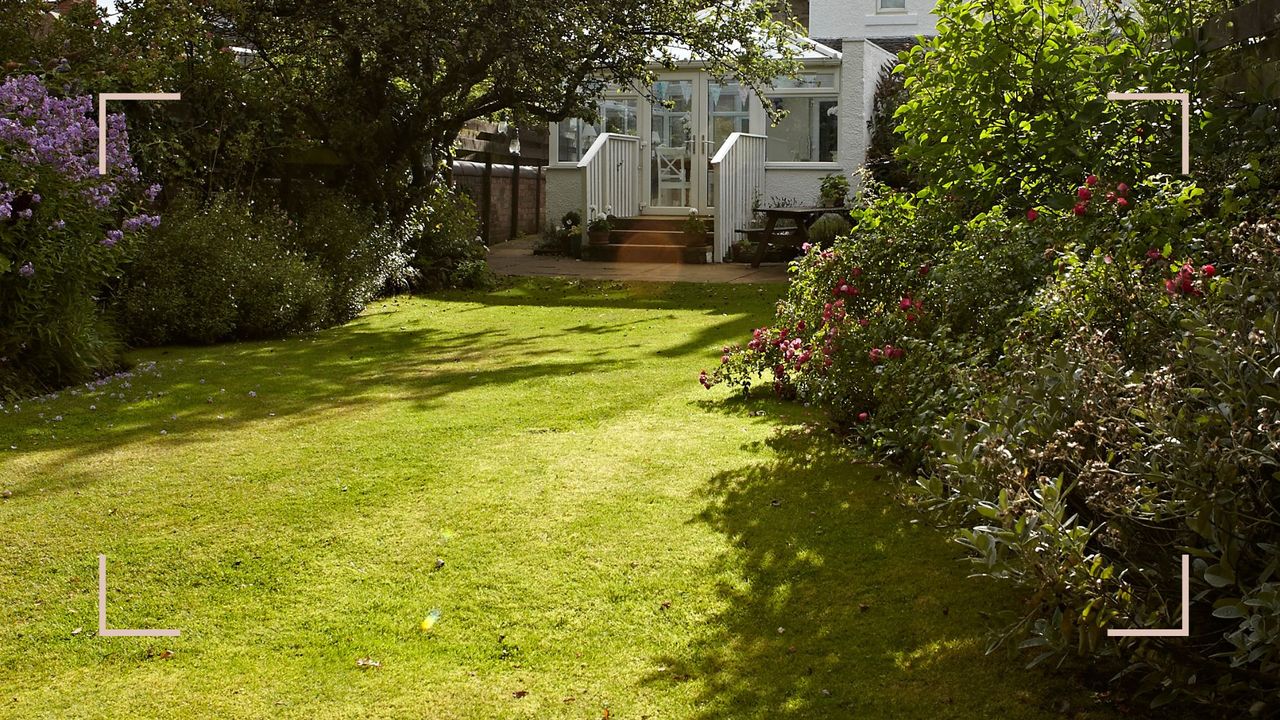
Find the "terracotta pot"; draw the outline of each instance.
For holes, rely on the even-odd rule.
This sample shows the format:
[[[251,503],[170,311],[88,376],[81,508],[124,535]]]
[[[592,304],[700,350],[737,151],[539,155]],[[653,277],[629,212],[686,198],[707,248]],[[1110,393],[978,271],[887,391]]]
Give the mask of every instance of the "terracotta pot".
[[[589,231],[588,236],[590,245],[605,245],[609,244],[610,232],[608,229],[603,231]]]

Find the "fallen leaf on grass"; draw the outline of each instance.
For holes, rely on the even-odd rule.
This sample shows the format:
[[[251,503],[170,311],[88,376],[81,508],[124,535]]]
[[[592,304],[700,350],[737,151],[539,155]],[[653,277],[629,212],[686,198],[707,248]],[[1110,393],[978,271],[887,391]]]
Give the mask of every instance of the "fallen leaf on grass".
[[[518,690],[511,693],[515,699],[522,699],[528,695],[528,690]]]
[[[382,666],[380,662],[373,660],[372,658],[364,657],[356,660],[356,665],[362,669],[375,668],[379,668]]]
[[[84,629],[79,627],[75,629],[71,632],[71,636],[76,636],[82,633]]]

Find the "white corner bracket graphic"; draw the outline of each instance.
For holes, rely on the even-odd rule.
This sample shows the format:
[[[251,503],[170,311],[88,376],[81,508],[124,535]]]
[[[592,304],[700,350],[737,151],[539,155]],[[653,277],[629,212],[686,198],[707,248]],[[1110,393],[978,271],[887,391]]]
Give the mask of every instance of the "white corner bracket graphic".
[[[1185,92],[1175,93],[1164,93],[1110,92],[1107,100],[1116,101],[1179,101],[1182,105],[1182,123],[1181,128],[1182,150],[1182,174],[1186,175],[1190,174],[1190,141],[1189,137],[1190,121],[1190,94]]]
[[[107,122],[106,103],[110,101],[133,100],[157,100],[161,101],[181,99],[181,93],[101,93],[98,99],[99,158],[99,176],[105,176],[108,170],[107,149]]]
[[[99,555],[99,601],[98,605],[99,621],[98,635],[105,637],[180,637],[180,631],[175,629],[108,629],[107,624],[106,601],[106,555]]]
[[[1181,591],[1182,595],[1181,608],[1181,627],[1177,629],[1150,629],[1146,630],[1134,629],[1108,629],[1106,634],[1110,637],[1190,637],[1190,556],[1185,554],[1182,557]]]

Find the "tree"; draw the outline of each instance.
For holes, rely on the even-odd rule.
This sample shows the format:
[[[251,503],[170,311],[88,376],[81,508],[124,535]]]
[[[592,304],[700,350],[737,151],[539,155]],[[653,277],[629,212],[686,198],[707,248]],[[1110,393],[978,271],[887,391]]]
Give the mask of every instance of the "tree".
[[[1032,205],[1063,194],[1061,187],[1095,172],[1131,181],[1150,171],[1171,173],[1179,171],[1176,107],[1149,103],[1115,103],[1107,100],[1108,91],[1195,92],[1199,76],[1190,32],[1219,1],[1203,0],[1176,4],[1106,0],[942,0],[938,3],[938,35],[913,49],[898,71],[904,73],[910,97],[897,113],[906,142],[900,152],[929,185],[973,203],[979,211],[997,202]]]
[[[192,17],[229,43],[251,48],[262,72],[266,96],[278,110],[284,145],[323,149],[348,169],[346,188],[393,220],[403,218],[428,190],[465,124],[476,118],[501,117],[519,122],[542,122],[586,115],[608,82],[647,88],[657,67],[673,67],[687,52],[704,59],[712,74],[733,76],[759,92],[776,76],[794,70],[793,24],[776,18],[771,0],[470,0],[208,0],[187,5]],[[139,19],[155,22],[147,0],[122,1],[121,27],[139,27]],[[181,2],[165,0],[170,9]]]

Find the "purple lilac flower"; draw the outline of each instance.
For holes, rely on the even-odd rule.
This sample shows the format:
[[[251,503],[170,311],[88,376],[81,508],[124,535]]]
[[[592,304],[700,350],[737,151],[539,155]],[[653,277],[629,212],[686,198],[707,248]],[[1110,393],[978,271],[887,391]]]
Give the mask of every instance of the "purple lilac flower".
[[[66,224],[64,220],[58,219],[51,224],[50,229],[55,230],[60,230],[64,229]]]
[[[32,278],[35,274],[35,270],[31,263],[28,262],[21,266],[18,272],[23,278]]]
[[[110,248],[114,247],[119,241],[123,239],[123,232],[120,230],[114,229],[108,231],[101,243],[104,246]]]
[[[12,215],[12,208],[10,204],[6,203],[0,203],[0,219],[9,219]]]
[[[38,204],[42,201],[42,196],[38,193],[33,193],[31,197],[31,201],[33,205]]]
[[[24,219],[29,219],[32,217],[33,213],[31,209],[24,209],[17,213],[19,218]]]
[[[162,186],[158,184],[153,184],[148,187],[144,193],[145,196],[148,201],[154,201],[158,196],[162,190]]]
[[[115,186],[97,180],[98,130],[91,95],[63,98],[51,97],[38,76],[10,76],[0,86],[0,144],[4,144],[6,152],[22,163],[50,165],[73,182],[90,181],[85,194],[98,207],[108,206],[116,191]],[[136,182],[139,175],[130,155],[124,116],[118,113],[108,116],[107,153],[113,176]]]

